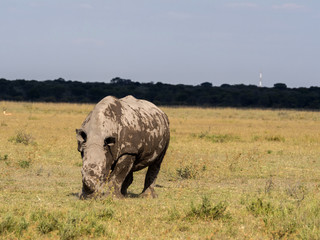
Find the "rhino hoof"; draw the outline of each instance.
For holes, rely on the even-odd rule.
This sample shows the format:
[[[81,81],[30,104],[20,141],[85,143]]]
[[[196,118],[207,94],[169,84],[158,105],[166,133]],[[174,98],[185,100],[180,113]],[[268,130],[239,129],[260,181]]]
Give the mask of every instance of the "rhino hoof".
[[[145,198],[156,198],[159,196],[154,192],[156,191],[147,190],[140,194],[140,197]]]

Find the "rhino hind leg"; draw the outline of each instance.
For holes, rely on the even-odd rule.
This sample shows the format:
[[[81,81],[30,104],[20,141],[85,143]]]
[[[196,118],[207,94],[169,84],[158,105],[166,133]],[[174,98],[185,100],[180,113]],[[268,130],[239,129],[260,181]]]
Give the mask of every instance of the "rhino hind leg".
[[[121,193],[125,196],[127,195],[127,191],[128,187],[132,184],[133,180],[133,171],[130,171],[130,172],[125,179],[122,185],[121,189]]]
[[[110,179],[108,184],[109,186],[110,192],[117,197],[122,198],[124,197],[122,189],[123,185],[128,186],[130,185],[132,181],[130,183],[130,176],[128,178],[128,175],[130,175],[132,168],[133,164],[135,160],[135,156],[131,155],[124,155],[119,158],[119,159],[116,164],[112,173],[111,174]]]
[[[157,196],[157,195],[154,189],[156,179],[160,169],[160,165],[158,164],[153,164],[148,167],[148,169],[145,180],[144,188],[140,196],[143,197],[149,197],[156,198]]]
[[[147,170],[144,186],[144,188],[141,194],[142,197],[149,197],[156,198],[157,196],[157,195],[154,189],[155,183],[158,173],[159,173],[161,164],[167,149],[167,146],[165,149],[159,156],[153,164],[148,167],[148,172]]]

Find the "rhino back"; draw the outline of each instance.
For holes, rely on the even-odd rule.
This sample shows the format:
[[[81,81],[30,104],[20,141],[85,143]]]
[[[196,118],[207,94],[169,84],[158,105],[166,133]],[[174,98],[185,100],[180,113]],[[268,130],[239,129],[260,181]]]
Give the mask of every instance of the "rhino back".
[[[88,126],[88,131],[93,131],[101,134],[101,136],[105,137],[116,136],[116,134],[118,130],[118,123],[120,119],[121,111],[121,107],[117,98],[110,96],[104,98],[99,102],[97,103],[92,112],[90,118],[89,122],[90,126]]]
[[[166,114],[153,104],[150,102],[143,100],[139,100],[131,96],[127,96],[127,97],[120,99],[122,110],[121,121],[122,125],[136,129],[137,131],[141,131],[141,130],[156,134],[161,134],[168,128],[169,124],[168,118],[167,118]]]
[[[169,122],[166,114],[153,104],[144,100],[138,100],[132,96],[128,96],[120,99],[110,96],[103,99],[97,104],[84,122],[83,127],[89,132],[94,132],[95,135],[101,136],[101,138],[112,137],[116,137],[116,143],[113,147],[114,156],[117,158],[124,154],[138,154],[143,158],[159,153],[168,145],[169,139]]]
[[[143,159],[146,156],[160,153],[166,146],[169,140],[169,122],[166,114],[153,104],[144,100],[139,100],[131,96],[127,96],[127,97],[120,99],[122,109],[121,122],[119,133],[119,139],[121,143],[121,154],[127,153],[140,154]]]

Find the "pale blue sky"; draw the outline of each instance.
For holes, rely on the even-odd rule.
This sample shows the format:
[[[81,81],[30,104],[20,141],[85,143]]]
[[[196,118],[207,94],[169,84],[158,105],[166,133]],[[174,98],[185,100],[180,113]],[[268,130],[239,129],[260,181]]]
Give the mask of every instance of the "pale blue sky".
[[[216,86],[223,84],[259,84],[259,72],[263,71],[263,84],[270,87],[279,82],[285,83],[290,87],[299,87],[320,86],[320,0],[267,0],[255,1],[227,0],[223,1],[205,0],[0,0],[0,78],[46,80],[62,77],[68,80],[108,82],[116,76],[142,82],[160,82],[176,84],[189,84],[196,85],[206,81]]]

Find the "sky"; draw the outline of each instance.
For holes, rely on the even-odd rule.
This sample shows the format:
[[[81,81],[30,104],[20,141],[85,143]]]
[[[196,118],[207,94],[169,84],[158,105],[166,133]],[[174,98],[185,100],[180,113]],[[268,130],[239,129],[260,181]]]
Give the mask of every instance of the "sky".
[[[226,0],[0,0],[0,79],[52,80],[60,77],[69,80],[87,82],[109,82],[114,76],[141,82],[160,82],[174,84],[198,85],[204,82],[210,82],[215,86],[226,84],[235,84],[258,85],[260,72],[263,77],[262,86],[272,87],[276,83],[285,83],[289,87],[301,87],[320,86],[320,0],[262,0],[258,1]]]

